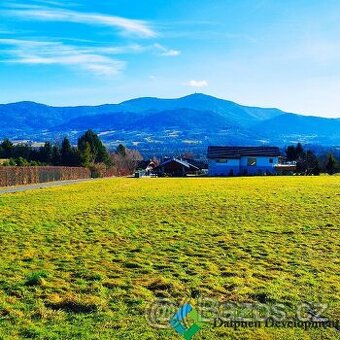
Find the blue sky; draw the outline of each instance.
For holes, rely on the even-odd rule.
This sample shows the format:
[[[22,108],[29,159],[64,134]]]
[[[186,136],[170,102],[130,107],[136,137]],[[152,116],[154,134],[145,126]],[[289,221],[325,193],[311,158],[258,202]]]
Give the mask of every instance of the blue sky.
[[[301,0],[297,1],[263,0],[108,0],[95,1],[91,0],[74,1],[2,0],[0,6],[0,102],[5,103],[26,100],[31,100],[53,105],[87,105],[118,102],[139,96],[178,97],[195,92],[202,92],[248,105],[267,107],[276,107],[292,112],[340,118],[340,2],[336,0]]]

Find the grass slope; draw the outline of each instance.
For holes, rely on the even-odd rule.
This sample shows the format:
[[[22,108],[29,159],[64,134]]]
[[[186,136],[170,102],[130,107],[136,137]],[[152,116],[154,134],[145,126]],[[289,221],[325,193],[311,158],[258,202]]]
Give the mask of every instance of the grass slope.
[[[161,297],[179,302],[184,301],[196,290],[203,297],[213,298],[220,301],[282,303],[291,308],[303,301],[328,303],[329,307],[326,313],[331,319],[340,319],[339,291],[339,221],[340,185],[338,177],[277,177],[214,179],[112,179],[0,196],[0,339],[34,338],[47,339],[179,339],[172,329],[155,329],[149,326],[144,315],[151,301]],[[268,329],[246,329],[214,328],[208,324],[194,337],[198,339],[334,339],[340,335],[336,330]]]

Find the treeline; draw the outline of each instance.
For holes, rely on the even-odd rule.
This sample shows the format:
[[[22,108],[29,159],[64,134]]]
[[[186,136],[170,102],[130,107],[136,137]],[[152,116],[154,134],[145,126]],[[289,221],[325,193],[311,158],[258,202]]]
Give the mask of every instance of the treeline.
[[[118,146],[115,152],[109,153],[97,134],[91,130],[87,130],[78,140],[76,146],[72,146],[70,140],[66,137],[59,143],[52,144],[51,142],[47,142],[41,147],[35,148],[26,143],[14,144],[8,139],[3,140],[0,144],[0,159],[3,160],[1,165],[6,166],[41,166],[45,165],[56,166],[79,167],[85,167],[103,172],[110,168],[110,174],[121,175],[128,175],[132,173],[143,158],[137,150],[132,150],[127,148],[122,145]]]
[[[304,175],[318,175],[322,172],[332,175],[340,171],[340,166],[333,154],[331,153],[317,157],[315,153],[311,150],[305,150],[300,142],[296,145],[291,145],[287,147],[285,151],[286,155],[286,159],[288,162],[292,162],[296,163],[296,173]]]
[[[9,160],[2,165],[18,165],[22,166],[27,165],[43,165],[66,166],[80,166],[87,167],[93,164],[103,163],[109,166],[112,164],[109,154],[105,147],[96,134],[91,130],[87,130],[79,139],[76,147],[72,146],[70,140],[66,137],[62,140],[61,144],[53,144],[47,141],[43,147],[34,148],[25,143],[14,145],[9,139],[5,139],[0,145],[0,158],[5,159]]]

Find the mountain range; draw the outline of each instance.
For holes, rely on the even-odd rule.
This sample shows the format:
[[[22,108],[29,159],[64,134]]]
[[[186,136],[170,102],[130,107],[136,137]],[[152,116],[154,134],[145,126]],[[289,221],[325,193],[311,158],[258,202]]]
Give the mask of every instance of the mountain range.
[[[117,104],[107,104],[98,106],[54,107],[32,102],[23,102],[0,105],[0,138],[7,137],[14,140],[30,140],[40,142],[48,140],[59,140],[66,135],[75,141],[82,132],[90,128],[96,131],[108,146],[113,147],[119,143],[123,143],[129,146],[133,145],[145,152],[165,152],[179,150],[203,150],[208,145],[214,144],[225,145],[259,145],[268,144],[281,146],[299,141],[303,143],[336,146],[340,145],[340,119],[314,117],[285,112],[274,108],[264,108],[244,106],[233,102],[198,93],[175,99],[162,99],[149,97],[133,99]]]

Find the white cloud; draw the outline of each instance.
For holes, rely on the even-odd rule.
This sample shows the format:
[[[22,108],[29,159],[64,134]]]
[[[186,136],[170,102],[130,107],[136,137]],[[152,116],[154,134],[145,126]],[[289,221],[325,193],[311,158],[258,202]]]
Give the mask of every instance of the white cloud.
[[[54,1],[52,0],[32,0],[36,3],[42,4],[44,5],[48,5],[59,6],[63,4],[57,1],[59,0]],[[62,1],[64,0],[60,0]]]
[[[98,47],[97,46],[96,51],[104,54],[135,54],[142,53],[146,51],[146,49],[144,46],[137,44],[131,44],[129,45],[115,47],[109,46]]]
[[[95,48],[83,48],[65,44],[58,42],[52,42],[25,40],[12,39],[0,39],[0,45],[4,45],[11,46],[11,48],[2,50],[3,57],[2,62],[23,64],[36,65],[55,65],[68,66],[74,68],[79,68],[101,76],[108,76],[117,74],[124,68],[125,62],[111,58],[111,57],[97,52]]]
[[[151,38],[157,35],[153,29],[149,27],[149,24],[144,21],[115,16],[96,13],[89,13],[53,7],[49,7],[29,5],[17,5],[12,8],[2,11],[2,13],[12,16],[20,17],[21,19],[28,20],[54,21],[59,22],[68,22],[84,24],[95,26],[96,25],[106,26],[118,29],[123,33],[136,35],[140,37]]]
[[[161,55],[173,56],[178,55],[177,51],[167,49],[159,44],[144,46],[137,44],[130,44],[121,46],[93,45],[93,42],[81,41],[88,44],[82,45],[73,45],[70,41],[64,42],[48,41],[3,38],[0,38],[0,46],[6,46],[0,49],[1,53],[0,63],[12,63],[32,65],[59,65],[71,67],[74,69],[82,69],[97,75],[115,75],[124,69],[126,63],[121,60],[117,60],[117,55],[136,54],[143,53],[149,51],[161,51]]]
[[[178,50],[173,50],[171,49],[161,54],[164,56],[177,56],[181,54],[182,53]]]
[[[158,43],[155,43],[153,46],[155,49],[159,51],[161,56],[167,56],[172,57],[179,56],[181,53],[181,51],[173,49],[169,49],[162,45]]]
[[[190,80],[190,81],[185,84],[185,85],[196,88],[203,88],[208,86],[208,82],[205,80]]]

